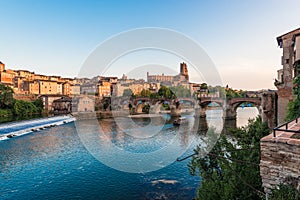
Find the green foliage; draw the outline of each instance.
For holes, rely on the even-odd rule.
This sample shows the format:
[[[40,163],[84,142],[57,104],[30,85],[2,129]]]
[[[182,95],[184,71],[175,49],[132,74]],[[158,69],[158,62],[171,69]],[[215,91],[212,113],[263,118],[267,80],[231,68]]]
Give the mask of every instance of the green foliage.
[[[191,93],[190,90],[181,85],[180,86],[170,87],[171,92],[176,95],[173,96],[176,96],[178,98],[191,97]]]
[[[13,107],[14,100],[13,97],[13,92],[12,88],[11,88],[8,86],[1,84],[0,85],[0,108],[5,109],[9,109]]]
[[[39,111],[40,112],[43,110],[44,106],[43,107],[43,102],[39,97],[38,99],[33,102],[33,103]]]
[[[9,116],[13,115],[13,110],[11,109],[0,109],[0,116]]]
[[[295,186],[291,185],[285,185],[281,184],[280,186],[279,184],[279,188],[275,189],[272,190],[270,196],[269,195],[269,200],[299,200],[300,198],[300,194],[298,190],[297,190]]]
[[[158,93],[151,93],[150,96],[150,98],[154,99],[158,99],[159,97]]]
[[[132,96],[133,93],[131,89],[124,89],[123,94],[123,96],[128,97]]]
[[[240,128],[230,131],[230,136],[222,135],[220,139],[209,154],[203,158],[199,158],[195,156],[189,164],[191,174],[196,175],[200,175],[202,179],[201,184],[198,190],[198,194],[197,199],[204,199],[208,200],[221,199],[261,199],[263,196],[263,190],[261,181],[259,168],[260,156],[260,139],[264,136],[269,134],[269,129],[266,123],[261,123],[261,118],[257,118],[256,120],[249,121],[248,127]],[[197,154],[201,149],[196,149]]]
[[[172,90],[169,88],[165,86],[161,86],[161,87],[158,92],[158,94],[160,97],[169,98],[167,99],[172,99],[176,98],[176,97]]]
[[[229,98],[242,98],[247,97],[247,96],[246,92],[241,90],[237,91],[238,90],[234,90],[231,88],[227,88],[226,91],[226,97]]]
[[[150,97],[151,95],[151,91],[149,90],[142,89],[144,90],[141,91],[139,96],[144,97]]]
[[[31,102],[27,102],[22,100],[16,100],[15,104],[14,105],[14,114],[18,116],[24,116],[29,115],[36,114],[41,112],[41,110],[34,105],[35,104]]]
[[[295,97],[294,101],[290,102],[289,102],[288,106],[288,110],[286,118],[287,122],[288,121],[300,116],[300,75],[298,75],[294,80],[293,82],[294,86],[294,93],[296,97]]]
[[[149,113],[150,109],[150,105],[149,104],[145,105],[142,109],[142,112]]]
[[[208,87],[207,83],[203,83],[200,85],[200,89],[208,89]]]

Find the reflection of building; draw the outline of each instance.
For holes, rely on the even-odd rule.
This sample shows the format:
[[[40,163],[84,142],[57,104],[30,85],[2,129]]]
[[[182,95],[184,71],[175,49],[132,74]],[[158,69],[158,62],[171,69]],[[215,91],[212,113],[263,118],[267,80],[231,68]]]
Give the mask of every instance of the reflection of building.
[[[77,96],[73,98],[72,105],[72,112],[93,112],[95,109],[95,104],[94,99],[90,98],[86,96]]]
[[[167,76],[163,74],[161,75],[149,75],[148,71],[147,74],[147,82],[150,83],[155,82],[159,82],[164,85],[175,86],[180,85],[183,83],[188,83],[189,81],[189,76],[187,67],[186,63],[182,62],[184,63],[180,63],[180,72],[178,75],[174,76],[167,75]]]
[[[277,38],[278,45],[283,49],[283,53],[281,61],[283,68],[278,71],[278,77],[274,83],[278,90],[278,123],[283,123],[287,113],[287,106],[289,102],[293,100],[293,80],[296,75],[299,74],[300,66],[300,28],[295,30],[294,30],[278,37]]]

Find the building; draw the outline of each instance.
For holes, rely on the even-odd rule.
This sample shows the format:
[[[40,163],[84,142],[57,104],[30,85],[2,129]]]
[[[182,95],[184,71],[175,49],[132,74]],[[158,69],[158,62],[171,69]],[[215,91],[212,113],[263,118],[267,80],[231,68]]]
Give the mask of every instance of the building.
[[[172,86],[176,86],[181,85],[184,83],[189,83],[189,76],[187,67],[186,63],[182,62],[184,63],[180,63],[180,72],[179,74],[175,76],[165,75],[166,74],[158,75],[150,75],[148,71],[147,74],[147,82],[150,83],[155,83],[159,82],[163,85]]]
[[[25,79],[30,81],[34,80],[35,76],[34,72],[32,72],[25,70],[19,70],[15,71],[17,72],[19,77],[21,77],[25,78]]]
[[[112,90],[112,85],[109,81],[105,81],[103,80],[102,82],[101,80],[97,86],[97,92],[99,97],[107,97],[111,96],[112,92],[113,88]]]
[[[3,84],[8,85],[12,87],[13,87],[14,83],[14,77],[16,76],[16,72],[13,70],[12,70],[6,69],[8,70],[4,70],[0,72],[0,82]]]
[[[260,141],[260,149],[261,153],[260,160],[260,173],[262,180],[262,185],[266,193],[270,193],[272,189],[277,188],[281,184],[294,184],[300,192],[300,181],[299,177],[300,171],[300,139],[299,135],[300,123],[300,117],[294,120],[281,125],[275,128],[271,134],[262,138]]]
[[[72,112],[72,98],[64,96],[63,96],[59,99],[57,99],[53,101],[52,105],[54,114],[68,114]]]
[[[278,76],[274,83],[278,90],[278,107],[277,111],[278,121],[279,124],[283,123],[285,118],[287,114],[287,107],[288,103],[294,99],[293,92],[293,80],[296,75],[299,74],[300,54],[300,28],[295,30],[294,30],[278,37],[277,38],[277,42],[283,53],[281,59],[282,69],[278,70]]]
[[[58,87],[58,85],[57,81],[45,80],[37,80],[39,81],[35,81],[39,83],[39,94],[60,94],[61,96],[62,92],[62,86]]]
[[[4,71],[5,69],[5,64],[0,61],[0,72]]]
[[[50,112],[53,112],[54,110],[53,105],[53,101],[58,100],[56,99],[60,99],[65,96],[61,95],[55,94],[49,94],[47,95],[42,95],[39,97],[42,101],[43,103],[44,109]]]
[[[94,112],[95,110],[95,103],[93,98],[86,96],[76,96],[73,98],[72,105],[72,112]]]
[[[39,82],[35,81],[23,81],[21,85],[21,91],[25,94],[40,94],[40,86]]]

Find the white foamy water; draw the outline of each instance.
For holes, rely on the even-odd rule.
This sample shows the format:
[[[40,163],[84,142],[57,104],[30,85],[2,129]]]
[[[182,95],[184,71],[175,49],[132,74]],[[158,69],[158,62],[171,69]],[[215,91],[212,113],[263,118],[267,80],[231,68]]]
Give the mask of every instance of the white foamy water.
[[[28,120],[17,122],[7,123],[0,125],[0,141],[2,140],[6,140],[12,138],[39,131],[48,128],[70,122],[75,121],[75,118],[67,115],[68,116],[61,116],[51,117],[39,119]]]

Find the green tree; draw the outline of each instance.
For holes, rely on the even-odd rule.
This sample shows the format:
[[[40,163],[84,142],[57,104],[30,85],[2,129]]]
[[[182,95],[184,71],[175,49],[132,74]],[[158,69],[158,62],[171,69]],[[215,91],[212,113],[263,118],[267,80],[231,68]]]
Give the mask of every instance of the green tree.
[[[124,89],[123,94],[123,96],[128,97],[132,96],[133,93],[131,89],[127,88],[129,89]]]
[[[180,97],[191,97],[191,93],[190,90],[181,85],[179,86],[170,87],[170,89],[172,92],[177,98]]]
[[[151,96],[151,92],[152,91],[148,90],[143,89],[140,93],[140,96],[143,97],[150,97]]]
[[[25,116],[35,114],[37,114],[41,112],[42,111],[38,109],[34,104],[35,103],[30,102],[27,102],[22,100],[16,100],[14,106],[14,114],[18,116]]]
[[[12,88],[11,88],[8,86],[1,84],[0,85],[0,108],[5,109],[9,109],[13,107],[14,100],[13,96],[13,92]]]
[[[209,154],[203,158],[199,158],[195,156],[189,164],[191,174],[201,176],[201,184],[198,190],[197,199],[204,199],[208,200],[221,199],[227,200],[228,199],[263,199],[264,197],[259,168],[260,156],[260,139],[270,133],[266,123],[261,123],[261,118],[257,118],[254,122],[254,120],[250,121],[248,127],[235,129],[230,131],[231,135],[230,136],[222,135],[220,139]],[[196,149],[197,154],[201,149]]]
[[[207,83],[203,83],[200,85],[200,89],[208,89],[208,87]]]
[[[43,101],[39,98],[38,99],[33,102],[33,103],[40,112],[44,109]]]
[[[176,98],[176,97],[172,90],[169,90],[171,89],[165,86],[161,86],[161,87],[158,92],[158,94],[161,98],[162,97],[170,99]]]
[[[300,116],[300,75],[298,75],[293,81],[294,86],[293,88],[293,92],[295,96],[295,97],[294,101],[290,102],[288,105],[288,110],[286,118],[287,121],[295,118]]]
[[[273,189],[271,192],[270,197],[269,195],[269,200],[299,200],[300,198],[300,192],[296,189],[296,185],[288,184],[286,185],[282,184],[278,186],[280,187],[279,188]]]

